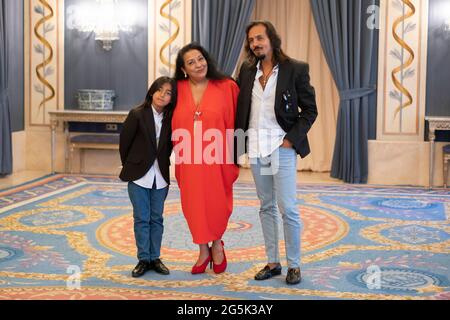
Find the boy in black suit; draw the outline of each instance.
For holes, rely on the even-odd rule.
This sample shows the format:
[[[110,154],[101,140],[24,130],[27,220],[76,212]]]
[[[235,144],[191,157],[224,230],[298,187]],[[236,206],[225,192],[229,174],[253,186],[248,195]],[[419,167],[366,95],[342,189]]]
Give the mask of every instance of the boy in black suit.
[[[160,259],[160,253],[163,231],[163,218],[164,202],[167,196],[170,182],[169,166],[172,149],[171,132],[171,120],[176,98],[176,86],[173,80],[167,77],[160,77],[151,85],[143,104],[131,110],[124,123],[120,138],[119,150],[123,168],[120,174],[120,180],[128,182],[128,193],[133,207],[134,229],[137,251],[138,263],[132,272],[132,277],[140,277],[149,269],[165,275],[169,274],[169,270]]]

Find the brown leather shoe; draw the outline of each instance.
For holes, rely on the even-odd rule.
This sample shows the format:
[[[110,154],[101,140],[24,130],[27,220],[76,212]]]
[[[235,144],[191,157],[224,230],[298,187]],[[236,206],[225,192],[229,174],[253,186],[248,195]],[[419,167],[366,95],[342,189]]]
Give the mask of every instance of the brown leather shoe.
[[[170,274],[169,269],[164,265],[160,259],[157,259],[150,261],[150,265],[151,269],[161,274],[166,275]]]
[[[265,280],[270,278],[281,274],[282,269],[281,265],[279,265],[272,269],[270,269],[269,265],[267,265],[257,273],[254,278],[256,280]]]
[[[297,284],[301,282],[301,273],[300,268],[289,268],[288,271],[286,278],[286,283],[292,285]]]

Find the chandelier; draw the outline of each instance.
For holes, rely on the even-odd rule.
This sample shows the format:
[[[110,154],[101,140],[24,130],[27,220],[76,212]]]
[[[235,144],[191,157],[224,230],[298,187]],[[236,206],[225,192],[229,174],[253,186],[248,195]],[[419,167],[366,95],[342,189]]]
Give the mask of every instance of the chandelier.
[[[75,29],[81,32],[93,32],[95,35],[95,40],[102,42],[102,47],[107,51],[111,50],[113,41],[120,40],[119,31],[128,32],[132,32],[133,21],[136,14],[134,8],[129,5],[122,5],[118,3],[118,0],[98,0],[78,5],[73,7],[68,10],[68,15],[70,18],[70,22],[68,24],[69,29]]]

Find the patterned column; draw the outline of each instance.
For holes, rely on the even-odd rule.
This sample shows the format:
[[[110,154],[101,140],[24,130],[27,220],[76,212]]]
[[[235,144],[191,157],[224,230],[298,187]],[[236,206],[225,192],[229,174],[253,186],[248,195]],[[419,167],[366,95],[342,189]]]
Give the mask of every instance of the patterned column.
[[[178,51],[185,45],[191,41],[191,7],[192,5],[191,0],[149,0],[149,59],[149,85],[160,76],[173,76],[175,69],[175,62]]]
[[[64,1],[62,0],[29,0],[25,2],[25,76],[26,82],[25,87],[26,125],[33,127],[50,126],[48,111],[63,109],[63,78],[64,73],[63,52]]]
[[[392,0],[388,1],[381,1],[380,14],[380,35],[379,58],[378,93],[377,140],[418,141],[423,141],[425,120],[426,71],[427,57],[428,13],[428,0]]]

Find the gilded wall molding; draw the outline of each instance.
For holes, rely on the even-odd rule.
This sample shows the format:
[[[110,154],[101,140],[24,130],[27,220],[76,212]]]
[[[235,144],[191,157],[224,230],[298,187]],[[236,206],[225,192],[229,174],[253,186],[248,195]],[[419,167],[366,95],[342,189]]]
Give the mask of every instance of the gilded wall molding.
[[[62,68],[64,67],[62,61],[61,52],[63,49],[62,40],[63,16],[64,1],[58,0],[27,0],[25,4],[25,75],[26,82],[25,93],[25,104],[26,126],[36,127],[43,126],[45,127],[50,125],[50,120],[48,112],[62,108],[61,103],[62,79],[64,74]]]
[[[378,119],[377,140],[392,140],[423,141],[425,109],[427,46],[428,22],[428,0],[394,0],[390,1],[382,0],[380,4],[380,28],[378,94]]]
[[[175,69],[175,62],[177,53],[183,46],[191,41],[191,0],[149,0],[148,10],[149,8],[149,73],[148,80],[150,85],[154,80],[160,76],[173,76]]]

